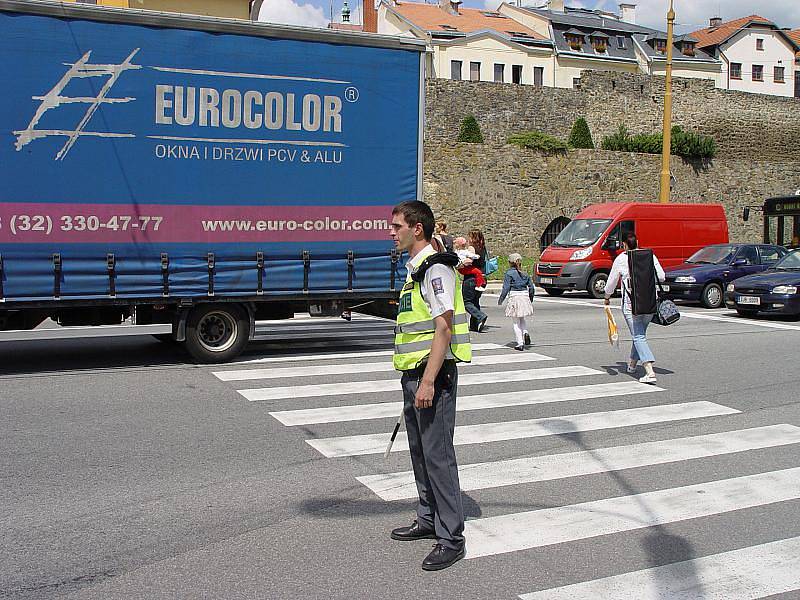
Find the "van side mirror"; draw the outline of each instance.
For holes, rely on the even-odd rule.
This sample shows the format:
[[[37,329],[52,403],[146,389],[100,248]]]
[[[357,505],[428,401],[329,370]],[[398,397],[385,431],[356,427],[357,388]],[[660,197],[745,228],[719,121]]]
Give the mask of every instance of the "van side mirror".
[[[621,247],[619,241],[614,237],[609,237],[604,241],[602,248],[606,250],[617,250]]]
[[[742,218],[745,222],[749,220],[750,212],[750,208],[748,207],[744,207],[742,215]]]

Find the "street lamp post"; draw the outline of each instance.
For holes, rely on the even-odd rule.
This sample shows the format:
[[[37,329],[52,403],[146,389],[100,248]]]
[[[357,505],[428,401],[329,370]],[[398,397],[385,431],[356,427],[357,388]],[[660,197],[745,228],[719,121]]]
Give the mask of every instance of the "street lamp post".
[[[673,0],[670,0],[670,5],[667,17],[667,51],[664,105],[663,128],[662,167],[660,177],[660,188],[659,203],[668,203],[670,199],[670,170],[672,103],[672,67],[673,45],[673,32],[675,17],[675,12],[673,6]]]

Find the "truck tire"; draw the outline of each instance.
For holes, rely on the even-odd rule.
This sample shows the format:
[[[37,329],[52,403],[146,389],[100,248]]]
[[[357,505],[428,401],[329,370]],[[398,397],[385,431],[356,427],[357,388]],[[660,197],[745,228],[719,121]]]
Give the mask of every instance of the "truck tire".
[[[701,302],[704,307],[714,309],[722,307],[724,303],[724,297],[722,287],[717,283],[708,283],[703,289],[701,296]]]
[[[604,298],[605,286],[609,274],[602,272],[595,272],[590,278],[587,285],[587,291],[592,298],[599,299]]]
[[[185,348],[192,357],[199,362],[206,363],[219,363],[228,361],[239,355],[246,345],[249,337],[250,323],[247,311],[236,304],[201,304],[192,309],[187,318]]]
[[[555,296],[555,297],[563,295],[563,294],[565,290],[560,288],[544,287],[544,291],[550,296]]]

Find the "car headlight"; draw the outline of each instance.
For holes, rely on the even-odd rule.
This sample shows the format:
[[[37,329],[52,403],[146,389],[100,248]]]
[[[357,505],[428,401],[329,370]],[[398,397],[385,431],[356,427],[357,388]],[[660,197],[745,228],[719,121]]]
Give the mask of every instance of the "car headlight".
[[[675,278],[675,283],[694,283],[696,282],[696,278],[692,276],[679,276]]]
[[[780,285],[772,288],[771,292],[775,294],[793,294],[797,293],[797,287],[795,286]]]
[[[735,287],[734,283],[729,283],[727,286],[727,292],[734,292],[735,288]]]
[[[592,247],[586,247],[588,248],[581,249],[574,252],[569,260],[575,261],[576,260],[582,260],[590,256],[592,252]]]

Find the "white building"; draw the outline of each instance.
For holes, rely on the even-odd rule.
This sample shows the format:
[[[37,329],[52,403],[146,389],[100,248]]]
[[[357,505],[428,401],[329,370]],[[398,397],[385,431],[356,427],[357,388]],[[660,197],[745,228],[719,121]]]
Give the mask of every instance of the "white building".
[[[692,37],[698,40],[697,47],[722,60],[723,68],[719,88],[788,97],[796,96],[795,75],[797,68],[796,57],[800,45],[790,37],[789,32],[781,29],[774,23],[756,14],[731,21],[725,22],[718,18],[710,19],[710,26],[692,33]]]
[[[425,40],[428,44],[426,76],[446,79],[514,83],[553,87],[555,83],[555,67],[553,57],[553,44],[549,39],[512,18],[493,11],[462,7],[459,0],[440,0],[438,5],[398,0],[382,0],[378,8],[378,33],[413,37]]]

